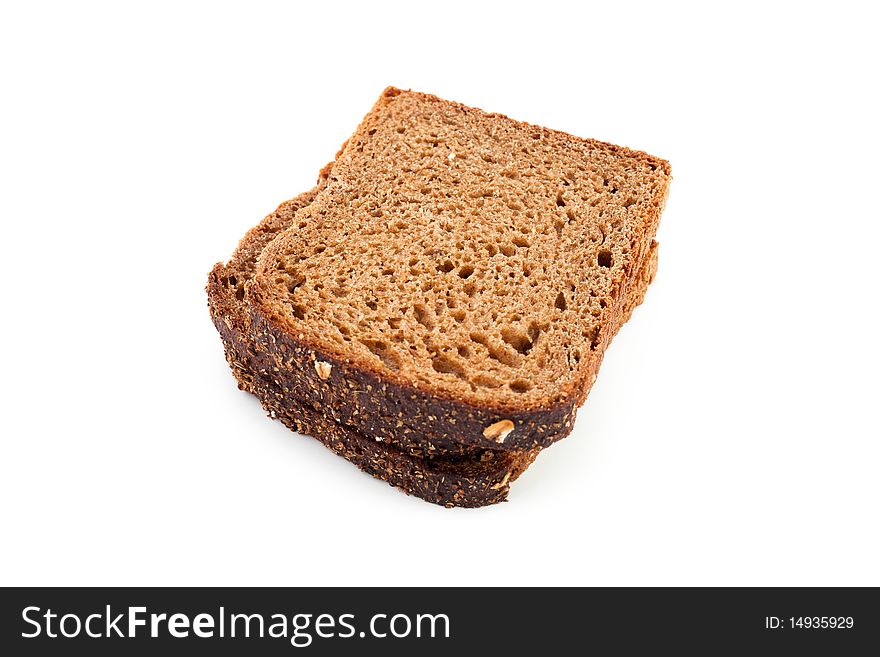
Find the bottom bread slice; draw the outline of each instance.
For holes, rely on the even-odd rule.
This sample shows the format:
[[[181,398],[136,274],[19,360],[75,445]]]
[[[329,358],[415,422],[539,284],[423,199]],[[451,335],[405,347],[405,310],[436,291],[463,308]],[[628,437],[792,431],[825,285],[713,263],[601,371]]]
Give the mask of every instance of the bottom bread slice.
[[[315,402],[294,396],[269,374],[275,364],[254,345],[250,334],[244,284],[252,272],[257,256],[272,238],[291,223],[296,211],[310,202],[317,191],[312,190],[282,205],[245,236],[229,263],[216,265],[209,276],[208,288],[209,306],[214,323],[223,341],[227,359],[242,389],[255,394],[269,414],[297,432],[313,436],[364,471],[422,499],[446,506],[478,507],[506,500],[510,485],[536,458],[539,450],[513,451],[470,449],[460,452],[421,456],[387,443],[377,441],[354,428],[338,422]],[[657,244],[652,242],[643,266],[630,289],[626,290],[624,307],[612,332],[616,333],[642,300],[656,270]]]

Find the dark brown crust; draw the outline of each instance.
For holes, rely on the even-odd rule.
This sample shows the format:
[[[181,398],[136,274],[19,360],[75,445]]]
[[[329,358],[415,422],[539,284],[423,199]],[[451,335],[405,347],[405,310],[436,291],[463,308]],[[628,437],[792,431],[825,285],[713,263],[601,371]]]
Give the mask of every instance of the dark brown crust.
[[[335,421],[354,426],[367,434],[388,441],[404,444],[427,445],[447,450],[462,447],[519,451],[544,447],[569,434],[574,420],[575,406],[569,405],[520,413],[499,413],[492,409],[479,408],[459,401],[435,397],[429,392],[385,380],[373,372],[318,352],[303,344],[249,304],[250,321],[256,349],[272,356],[272,371],[279,370],[284,385],[297,397],[316,399],[319,404],[333,414]],[[505,419],[512,421],[516,428],[502,444],[483,436],[483,431],[492,424]],[[329,378],[322,380],[315,368],[316,360],[331,365]]]
[[[328,354],[306,343],[303,336],[291,334],[283,318],[272,316],[270,306],[262,303],[262,287],[251,280],[248,305],[255,343],[258,349],[272,356],[273,365],[284,376],[283,385],[299,398],[317,398],[322,407],[330,410],[337,421],[389,442],[427,444],[443,449],[454,449],[456,445],[487,449],[520,450],[541,449],[570,434],[578,407],[583,404],[596,377],[605,351],[611,339],[628,315],[630,293],[645,266],[669,188],[662,190],[644,219],[641,242],[634,245],[633,258],[623,278],[613,282],[613,300],[606,309],[598,347],[583,363],[577,379],[568,389],[562,389],[554,402],[544,407],[493,407],[439,394],[436,390],[419,389],[386,373],[375,372],[362,363],[348,362]],[[584,140],[602,146],[612,154],[646,160],[669,176],[669,163],[645,153],[591,140]],[[515,428],[500,444],[484,435],[484,430],[501,420],[510,420]],[[316,360],[331,365],[331,376],[324,382],[315,369]],[[377,105],[405,92],[389,87]],[[421,94],[433,102],[447,102],[435,97]],[[468,111],[481,111],[452,103]],[[527,127],[553,132],[536,126]]]

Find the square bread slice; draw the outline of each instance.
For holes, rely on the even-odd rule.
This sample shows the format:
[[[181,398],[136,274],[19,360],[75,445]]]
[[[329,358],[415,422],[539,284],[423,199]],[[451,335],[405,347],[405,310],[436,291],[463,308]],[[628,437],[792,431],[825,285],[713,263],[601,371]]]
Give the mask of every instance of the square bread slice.
[[[268,359],[269,370],[284,376],[284,386],[351,430],[391,443],[438,449],[475,448],[522,451],[543,448],[570,432],[577,407],[585,400],[612,335],[627,318],[655,251],[653,241],[672,175],[667,161],[643,153],[538,127],[427,95],[387,88],[339,155],[322,190],[296,214],[295,221],[261,252],[253,278],[245,284],[253,349]]]

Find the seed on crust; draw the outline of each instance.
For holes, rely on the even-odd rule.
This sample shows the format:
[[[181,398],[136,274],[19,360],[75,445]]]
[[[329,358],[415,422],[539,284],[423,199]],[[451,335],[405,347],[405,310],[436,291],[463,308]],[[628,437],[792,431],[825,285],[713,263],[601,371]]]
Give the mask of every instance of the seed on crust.
[[[514,425],[511,420],[505,419],[494,423],[484,429],[483,434],[485,438],[494,440],[499,443],[503,443],[506,438],[514,429]]]
[[[510,476],[510,470],[504,474],[504,476],[501,481],[489,487],[493,490],[498,490],[504,487],[508,483]]]
[[[332,364],[322,361],[315,361],[315,368],[319,377],[323,380],[329,379],[331,372],[332,368]]]

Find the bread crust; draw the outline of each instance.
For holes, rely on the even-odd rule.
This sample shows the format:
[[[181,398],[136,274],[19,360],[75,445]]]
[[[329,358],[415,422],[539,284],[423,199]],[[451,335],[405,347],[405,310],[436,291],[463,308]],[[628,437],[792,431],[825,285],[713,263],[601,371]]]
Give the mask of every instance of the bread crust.
[[[301,398],[316,398],[341,423],[355,427],[366,434],[392,442],[427,444],[444,449],[454,449],[456,445],[485,449],[526,450],[543,448],[570,434],[578,407],[583,404],[596,377],[605,351],[613,336],[628,316],[627,299],[645,265],[666,199],[667,187],[660,191],[654,203],[642,217],[641,239],[633,245],[631,260],[613,282],[612,301],[603,312],[597,348],[581,361],[576,377],[567,386],[563,386],[552,401],[543,405],[479,402],[451,392],[422,387],[393,373],[378,370],[372,363],[331,352],[323,346],[310,343],[307,336],[293,332],[286,317],[277,316],[267,299],[271,293],[269,283],[258,275],[249,284],[249,310],[255,345],[273,358],[272,367],[288,375],[285,385]],[[669,176],[669,163],[644,153],[592,140],[579,140],[598,145],[612,154],[643,160]],[[510,421],[515,428],[501,439],[486,436],[487,428],[501,421]],[[376,108],[405,92],[389,87],[377,103]],[[315,363],[326,363],[331,374],[325,379],[315,369]],[[561,133],[523,123],[527,128],[555,134]],[[279,247],[283,244],[281,236],[264,253]],[[447,102],[433,96],[418,94],[431,102]],[[455,103],[449,103],[469,112],[483,112]],[[326,201],[326,191],[315,199],[316,205]],[[496,113],[486,117],[502,117]]]

